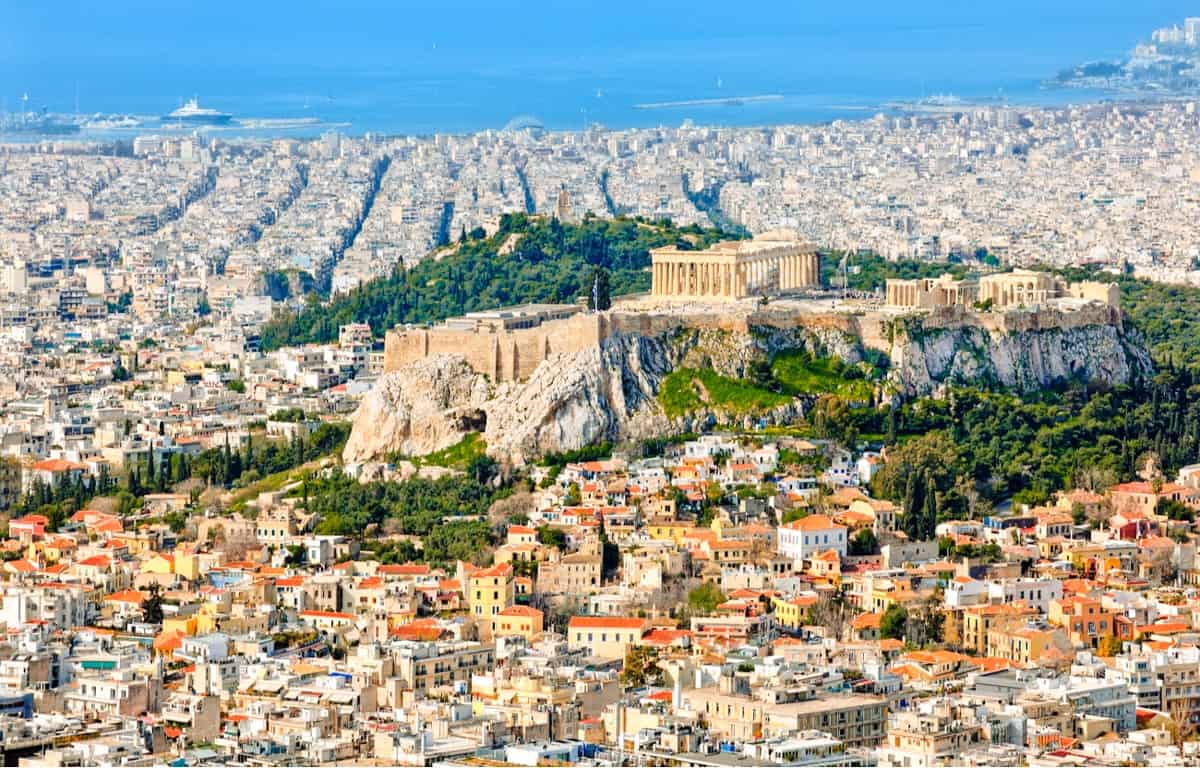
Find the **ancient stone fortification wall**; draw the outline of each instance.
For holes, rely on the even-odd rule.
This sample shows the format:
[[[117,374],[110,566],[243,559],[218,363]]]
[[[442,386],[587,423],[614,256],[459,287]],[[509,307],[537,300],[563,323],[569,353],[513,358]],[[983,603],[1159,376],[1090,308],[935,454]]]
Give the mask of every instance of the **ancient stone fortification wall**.
[[[1120,310],[1113,306],[1091,303],[1068,311],[1055,308],[985,312],[974,312],[961,307],[947,307],[936,310],[924,318],[923,324],[926,329],[952,329],[970,327],[977,327],[992,333],[1013,333],[1055,329],[1066,330],[1097,325],[1112,325],[1120,328],[1122,322]]]
[[[659,336],[680,328],[717,330],[745,334],[754,326],[769,326],[783,329],[804,328],[814,331],[836,331],[859,339],[864,347],[889,353],[909,318],[888,313],[803,313],[766,307],[749,312],[731,313],[724,307],[714,307],[712,311],[617,311],[601,313],[584,313],[564,319],[545,322],[538,327],[503,332],[433,329],[401,329],[387,332],[385,343],[385,371],[393,371],[409,363],[440,353],[462,355],[475,371],[487,375],[494,383],[527,379],[542,361],[553,354],[570,354],[594,347],[613,334]],[[1056,309],[974,312],[961,307],[943,307],[927,315],[908,316],[928,330],[975,327],[996,334],[1105,325],[1121,326],[1120,311],[1113,307],[1091,304],[1069,311]]]
[[[433,329],[398,329],[387,332],[385,339],[385,371],[393,371],[407,364],[431,355],[444,353],[462,355],[473,369],[488,376],[495,382],[512,381],[527,378],[540,363],[550,355],[561,353],[569,354],[598,345],[608,334],[609,317],[602,313],[588,313],[545,323],[533,328],[494,333],[488,331]]]

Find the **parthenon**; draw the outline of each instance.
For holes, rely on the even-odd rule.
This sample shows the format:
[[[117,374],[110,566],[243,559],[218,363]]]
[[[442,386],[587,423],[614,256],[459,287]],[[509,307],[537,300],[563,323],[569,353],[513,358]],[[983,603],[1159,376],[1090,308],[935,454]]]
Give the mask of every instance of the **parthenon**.
[[[820,286],[820,258],[813,246],[801,240],[796,233],[785,231],[767,232],[747,241],[729,241],[718,243],[703,251],[686,251],[672,246],[652,250],[652,294],[655,298],[678,299],[697,301],[731,301]]]

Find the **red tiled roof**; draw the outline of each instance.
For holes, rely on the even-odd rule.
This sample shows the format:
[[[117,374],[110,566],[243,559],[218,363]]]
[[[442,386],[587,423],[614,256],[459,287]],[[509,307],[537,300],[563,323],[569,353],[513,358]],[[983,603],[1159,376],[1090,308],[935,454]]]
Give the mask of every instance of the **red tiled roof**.
[[[47,459],[38,462],[32,465],[33,471],[41,471],[54,473],[72,471],[79,471],[86,470],[86,465],[77,463],[62,459]]]
[[[512,606],[499,612],[497,615],[504,616],[511,616],[534,617],[539,618],[544,615],[542,611],[531,607],[523,606]]]
[[[424,564],[419,564],[408,563],[404,564],[380,565],[376,570],[376,574],[389,575],[411,575],[416,576],[429,574],[431,571],[429,566]]]
[[[298,612],[300,616],[312,618],[334,618],[348,620],[353,620],[356,618],[354,614],[333,611],[315,610],[306,610]]]
[[[784,526],[785,527],[794,530],[807,531],[826,530],[841,528],[845,527],[835,523],[832,519],[824,515],[815,514],[800,518]]]
[[[647,623],[645,619],[633,617],[599,616],[573,616],[569,622],[569,628],[597,628],[620,629],[636,629],[644,627]]]
[[[135,603],[140,604],[146,600],[149,596],[148,592],[130,589],[113,593],[104,598],[104,602],[114,602]]]

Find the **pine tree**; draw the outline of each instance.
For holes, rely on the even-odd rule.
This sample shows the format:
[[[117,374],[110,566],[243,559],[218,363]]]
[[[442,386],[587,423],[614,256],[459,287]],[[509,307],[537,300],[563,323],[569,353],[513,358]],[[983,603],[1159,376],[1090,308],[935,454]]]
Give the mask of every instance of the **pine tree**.
[[[925,479],[925,498],[924,511],[922,517],[922,524],[919,534],[920,540],[927,540],[932,538],[936,529],[938,514],[938,503],[936,486],[933,481],[931,473],[926,472]]]

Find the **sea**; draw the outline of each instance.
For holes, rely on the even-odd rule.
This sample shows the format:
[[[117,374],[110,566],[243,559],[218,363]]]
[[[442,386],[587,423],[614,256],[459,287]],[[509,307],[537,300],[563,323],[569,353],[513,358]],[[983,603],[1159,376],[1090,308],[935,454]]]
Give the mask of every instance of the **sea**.
[[[70,114],[163,115],[190,98],[245,120],[316,119],[318,125],[231,133],[306,134],[334,128],[349,135],[462,133],[524,125],[571,131],[597,124],[614,129],[693,124],[733,126],[816,123],[873,116],[891,103],[944,95],[1018,105],[1055,105],[1117,98],[1107,93],[1042,87],[1042,81],[1080,62],[1120,58],[1155,27],[1179,22],[1198,9],[1181,2],[1110,0],[1012,0],[991,4],[942,0],[843,3],[666,1],[444,0],[437,2],[245,2],[167,3],[133,0],[109,3],[10,0],[0,32],[0,112],[45,110]],[[665,102],[678,105],[646,110],[636,105]]]

